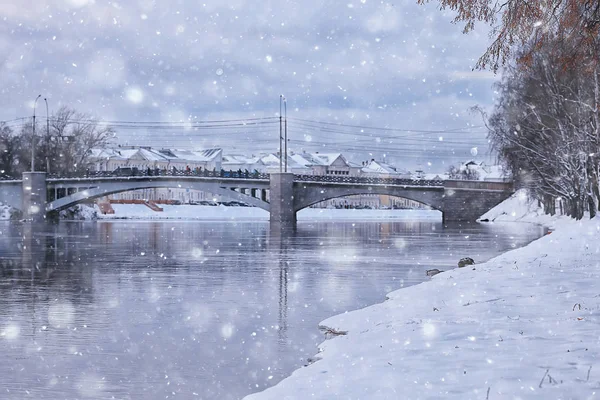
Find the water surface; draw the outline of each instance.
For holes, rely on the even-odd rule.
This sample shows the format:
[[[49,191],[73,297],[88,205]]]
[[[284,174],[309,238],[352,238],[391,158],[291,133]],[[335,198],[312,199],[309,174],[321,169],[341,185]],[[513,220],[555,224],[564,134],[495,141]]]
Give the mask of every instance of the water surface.
[[[0,399],[56,399],[60,398],[129,399],[237,399],[277,383],[317,352],[317,346],[324,338],[317,328],[318,322],[332,315],[383,301],[387,292],[424,281],[426,268],[451,269],[461,257],[469,256],[481,262],[509,249],[526,244],[544,233],[543,228],[525,224],[470,225],[444,228],[441,223],[428,221],[299,223],[296,232],[282,237],[263,222],[150,222],[108,221],[35,226],[0,222],[0,355]]]

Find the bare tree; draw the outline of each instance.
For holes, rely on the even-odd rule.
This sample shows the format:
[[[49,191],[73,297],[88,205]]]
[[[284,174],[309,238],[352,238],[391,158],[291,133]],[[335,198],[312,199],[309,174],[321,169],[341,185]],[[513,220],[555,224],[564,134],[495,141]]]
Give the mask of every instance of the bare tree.
[[[88,166],[91,148],[100,148],[106,146],[114,136],[114,129],[110,126],[101,124],[90,116],[76,111],[63,105],[50,119],[50,129],[43,137],[40,152],[45,161],[44,169],[48,172],[65,175],[72,172],[85,170]]]
[[[544,204],[547,211],[553,214],[555,201],[558,197],[566,203],[567,214],[580,219],[587,209],[593,217],[600,205],[600,194],[598,190],[599,160],[599,132],[598,71],[563,71],[556,61],[563,56],[557,53],[555,44],[547,44],[536,53],[527,69],[509,66],[502,82],[498,84],[499,100],[493,113],[488,120],[491,142],[511,172],[518,186],[527,188]],[[565,47],[563,52],[568,53],[571,47]]]
[[[19,157],[19,150],[21,146],[21,138],[13,133],[15,132],[4,123],[0,123],[0,177],[17,177],[20,171],[18,171]]]

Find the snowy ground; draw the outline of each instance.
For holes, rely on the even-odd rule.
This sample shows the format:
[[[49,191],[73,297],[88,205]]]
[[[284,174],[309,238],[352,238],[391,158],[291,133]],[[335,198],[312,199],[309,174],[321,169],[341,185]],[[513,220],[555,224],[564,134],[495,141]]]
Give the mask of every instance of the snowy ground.
[[[0,220],[10,220],[12,216],[14,219],[18,213],[15,209],[8,205],[4,204],[0,202]]]
[[[277,385],[261,393],[248,396],[246,400],[287,399],[488,399],[591,399],[600,397],[600,290],[597,284],[600,277],[600,218],[579,222],[562,219],[535,218],[538,211],[525,205],[524,196],[516,196],[484,217],[498,220],[503,212],[514,220],[554,222],[555,231],[523,248],[508,252],[484,264],[448,271],[437,275],[429,282],[391,292],[384,303],[329,318],[321,323],[322,327],[345,333],[322,343],[314,363],[298,370]]]
[[[127,204],[112,204],[115,214],[102,215],[98,212],[98,219],[132,219],[155,220],[159,219],[202,220],[215,220],[219,221],[236,220],[269,221],[269,216],[268,212],[259,208],[251,207],[200,206],[196,205],[160,205],[164,212],[156,212],[143,205]],[[299,221],[322,220],[368,220],[379,219],[383,220],[398,219],[441,219],[441,215],[438,211],[426,210],[370,210],[306,209],[298,212],[297,216]]]
[[[0,204],[0,220],[6,220],[10,219],[10,207],[1,203]]]

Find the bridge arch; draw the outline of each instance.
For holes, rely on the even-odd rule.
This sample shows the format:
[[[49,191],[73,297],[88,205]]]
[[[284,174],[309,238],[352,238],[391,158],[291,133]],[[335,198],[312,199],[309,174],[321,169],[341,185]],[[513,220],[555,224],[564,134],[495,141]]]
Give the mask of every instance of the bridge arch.
[[[323,201],[350,196],[371,194],[378,195],[387,195],[411,200],[428,206],[439,211],[444,211],[443,206],[444,191],[443,187],[422,187],[417,190],[413,187],[409,188],[405,187],[379,186],[375,185],[367,187],[363,185],[344,185],[343,187],[330,185],[329,186],[321,184],[318,188],[304,182],[294,183],[294,211],[296,212]]]
[[[343,199],[347,197],[358,195],[366,195],[370,194],[381,195],[386,195],[392,197],[409,200],[426,206],[431,207],[431,209],[439,211],[444,211],[439,208],[435,206],[425,203],[422,201],[402,196],[393,195],[384,193],[380,193],[366,192],[364,191],[360,193],[347,194],[329,197],[323,200],[314,202],[305,206],[305,207],[296,210],[297,212],[310,207],[321,202],[336,199]]]
[[[87,183],[85,189],[72,194],[55,200],[49,203],[46,208],[46,212],[59,211],[64,210],[81,203],[113,194],[142,189],[165,188],[183,188],[208,192],[219,195],[232,200],[238,201],[270,211],[270,204],[260,199],[232,190],[241,187],[238,185],[229,185],[221,181],[213,182],[183,179],[179,180],[175,179],[158,179],[156,180],[130,180],[109,182]],[[243,188],[254,189],[268,189],[268,185],[258,185],[263,187],[256,187],[250,183]],[[61,187],[68,187],[68,184],[62,184]]]

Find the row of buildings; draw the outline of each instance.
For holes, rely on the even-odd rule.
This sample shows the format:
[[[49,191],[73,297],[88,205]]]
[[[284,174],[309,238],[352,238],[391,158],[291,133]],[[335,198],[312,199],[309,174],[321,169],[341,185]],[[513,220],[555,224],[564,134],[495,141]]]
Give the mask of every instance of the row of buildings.
[[[249,156],[238,154],[225,155],[220,148],[201,150],[156,149],[149,147],[139,147],[127,146],[123,147],[104,149],[92,149],[90,160],[92,169],[96,171],[113,171],[119,168],[137,168],[141,170],[150,169],[170,170],[174,168],[178,170],[194,170],[198,169],[221,170],[240,170],[257,171],[263,173],[279,172],[280,160],[279,154],[270,153],[257,156]],[[342,153],[295,153],[291,152],[287,158],[287,166],[289,171],[296,174],[319,175],[395,177],[408,178],[412,175],[407,171],[400,170],[388,164],[378,161],[372,160],[358,164],[351,162]]]
[[[90,159],[90,168],[95,171],[112,171],[122,168],[137,168],[141,170],[167,170],[196,171],[208,170],[213,171],[228,170],[266,173],[279,172],[281,159],[278,153],[263,154],[258,156],[248,156],[241,154],[224,154],[221,148],[198,150],[157,149],[149,147],[122,146],[117,148],[93,149]],[[298,153],[290,152],[287,158],[288,171],[297,174],[328,176],[356,176],[390,178],[448,179],[447,174],[426,174],[421,171],[411,172],[397,168],[387,163],[372,159],[359,164],[349,161],[342,153]],[[120,200],[146,200],[151,201],[176,200],[182,203],[217,202],[229,201],[209,193],[180,188],[170,189],[145,189],[112,195],[111,199]],[[422,204],[406,199],[366,194],[330,200],[320,203],[314,207],[333,208],[424,208]],[[484,164],[471,162],[463,164],[465,168],[485,168]],[[487,175],[478,173],[480,177],[489,178]]]

